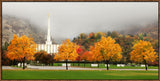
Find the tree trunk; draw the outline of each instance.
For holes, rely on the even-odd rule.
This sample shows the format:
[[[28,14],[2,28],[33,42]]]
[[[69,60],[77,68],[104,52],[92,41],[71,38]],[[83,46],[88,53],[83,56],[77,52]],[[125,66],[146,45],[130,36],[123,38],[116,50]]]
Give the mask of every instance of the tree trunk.
[[[68,63],[67,65],[68,59],[66,59],[66,70],[68,70]]]
[[[98,69],[99,67],[99,62],[98,64]]]
[[[78,61],[78,66],[80,66],[80,61]]]
[[[107,70],[109,70],[109,65],[108,67],[109,62],[107,61],[106,60],[107,66]]]
[[[25,68],[25,56],[23,59],[23,71]]]
[[[107,64],[107,70],[109,70],[108,63]]]
[[[99,67],[99,61],[98,63],[98,69]]]
[[[13,59],[11,62],[13,66]]]
[[[52,67],[54,65],[53,61],[52,63]]]
[[[20,62],[20,67],[22,67],[22,62]]]
[[[145,60],[145,68],[147,72],[147,64]]]
[[[13,61],[13,65],[16,65],[15,60],[15,58]]]

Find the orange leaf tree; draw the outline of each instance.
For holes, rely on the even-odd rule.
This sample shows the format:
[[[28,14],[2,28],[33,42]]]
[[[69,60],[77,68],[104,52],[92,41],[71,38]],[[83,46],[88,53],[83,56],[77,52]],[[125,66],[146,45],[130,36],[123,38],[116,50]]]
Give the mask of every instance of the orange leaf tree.
[[[16,35],[15,34],[13,40],[11,40],[11,44],[9,45],[7,51],[8,49],[7,56],[10,60],[12,60],[16,59],[21,61],[22,62],[23,60],[23,69],[25,69],[24,65],[26,58],[28,60],[32,60],[35,58],[33,56],[36,50],[36,45],[32,38],[29,38],[26,36],[25,35],[20,37],[16,37],[18,36]]]
[[[59,60],[66,60],[66,68],[68,71],[68,65],[67,64],[68,60],[72,60],[73,61],[74,59],[75,61],[78,55],[77,50],[79,47],[79,46],[74,43],[70,42],[70,40],[68,39],[64,41],[63,42],[61,46],[59,46],[58,51],[57,55],[56,53],[54,59]]]
[[[81,60],[84,60],[84,68],[85,66],[86,61],[92,61],[92,55],[93,55],[91,51],[85,51],[81,56]]]
[[[148,62],[152,62],[155,61],[158,56],[157,56],[155,51],[154,53],[154,50],[150,42],[148,41],[140,40],[140,41],[134,44],[133,49],[130,54],[131,55],[130,60],[134,62],[139,62],[140,63],[144,62],[145,63],[145,67],[147,71],[147,64]]]
[[[105,38],[107,37],[101,37],[101,40],[98,42],[93,45],[95,46],[91,46],[90,49],[92,56],[91,60],[94,61],[105,61],[105,62],[107,65],[107,70],[109,70],[109,69],[108,65],[110,61],[120,61],[122,57],[121,53],[122,51],[122,50],[119,44],[116,44],[114,39],[113,39],[109,36],[110,37]]]
[[[92,61],[92,58],[89,58],[93,56],[92,55],[90,51],[86,51],[81,55],[81,59],[87,61],[85,60],[90,61]]]

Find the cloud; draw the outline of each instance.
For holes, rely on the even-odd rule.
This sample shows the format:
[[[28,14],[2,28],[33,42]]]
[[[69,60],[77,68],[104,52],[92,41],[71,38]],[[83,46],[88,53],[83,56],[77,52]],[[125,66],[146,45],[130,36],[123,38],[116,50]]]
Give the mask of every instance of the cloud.
[[[63,39],[69,38],[71,39],[76,36],[80,33],[85,33],[103,31],[110,31],[115,30],[117,31],[125,29],[130,25],[134,24],[135,25],[139,25],[143,23],[149,23],[153,21],[158,21],[158,2],[2,2],[2,15],[6,14],[18,17],[27,19],[32,23],[33,23],[38,27],[45,29],[47,28],[47,24],[48,13],[50,13],[51,17],[51,31],[52,37],[56,40],[58,40],[58,38],[65,38]]]

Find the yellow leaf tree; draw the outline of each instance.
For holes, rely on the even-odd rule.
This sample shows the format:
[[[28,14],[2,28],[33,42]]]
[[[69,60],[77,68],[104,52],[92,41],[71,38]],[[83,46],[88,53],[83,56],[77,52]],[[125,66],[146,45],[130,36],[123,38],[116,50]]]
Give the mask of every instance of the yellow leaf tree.
[[[145,63],[145,67],[147,71],[147,64],[148,62],[152,62],[155,61],[158,56],[157,56],[155,51],[154,53],[154,50],[150,42],[148,41],[140,40],[140,41],[134,44],[133,49],[130,54],[131,55],[130,60],[134,62],[143,63],[141,62]]]
[[[24,64],[26,59],[27,60],[33,60],[34,59],[33,55],[35,54],[36,49],[36,45],[32,38],[29,38],[26,36],[25,35],[20,37],[16,37],[18,36],[14,34],[14,37],[12,41],[11,39],[11,44],[9,45],[7,50],[8,52],[7,53],[7,57],[12,60],[16,59],[21,61],[22,63],[23,61],[23,69],[25,69]]]
[[[122,51],[122,50],[119,44],[116,44],[114,39],[113,39],[109,36],[110,37],[105,38],[107,37],[101,37],[101,40],[98,42],[94,44],[95,45],[90,47],[90,51],[93,52],[91,54],[92,58],[90,57],[92,61],[105,61],[105,62],[107,65],[107,70],[109,70],[108,63],[109,65],[110,61],[120,61],[122,57],[121,53]]]
[[[78,55],[77,50],[79,47],[79,46],[75,44],[77,43],[72,43],[69,39],[67,39],[64,41],[63,42],[61,46],[59,46],[58,51],[57,55],[56,53],[54,59],[59,60],[65,60],[66,62],[66,70],[68,70],[68,65],[67,64],[68,60],[72,60],[72,61],[76,60],[76,59]]]

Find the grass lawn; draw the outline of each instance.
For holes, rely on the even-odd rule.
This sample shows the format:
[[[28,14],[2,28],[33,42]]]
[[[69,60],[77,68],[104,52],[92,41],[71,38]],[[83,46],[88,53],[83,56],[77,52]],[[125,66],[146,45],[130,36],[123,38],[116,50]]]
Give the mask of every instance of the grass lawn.
[[[138,67],[132,66],[118,67],[116,65],[110,64],[110,67],[108,68],[113,69],[145,69],[145,67],[144,67],[136,66]],[[87,67],[91,68],[89,67],[94,68],[106,68],[104,63],[103,65],[102,63],[98,65],[100,66],[98,67],[91,67],[90,63],[86,63],[85,66],[86,67]],[[148,66],[148,69],[158,69],[158,66]],[[62,63],[54,63],[54,66],[62,66]],[[75,64],[71,63],[70,62],[71,66],[78,66],[78,63],[73,63]],[[84,67],[84,63],[80,63],[80,67]]]
[[[2,77],[3,81],[5,79],[158,79],[158,71],[113,71],[113,70],[108,71],[102,70],[104,71],[90,71],[84,70],[80,71],[76,71],[68,70],[70,71],[62,70],[58,70],[60,71],[54,70],[2,70]]]

